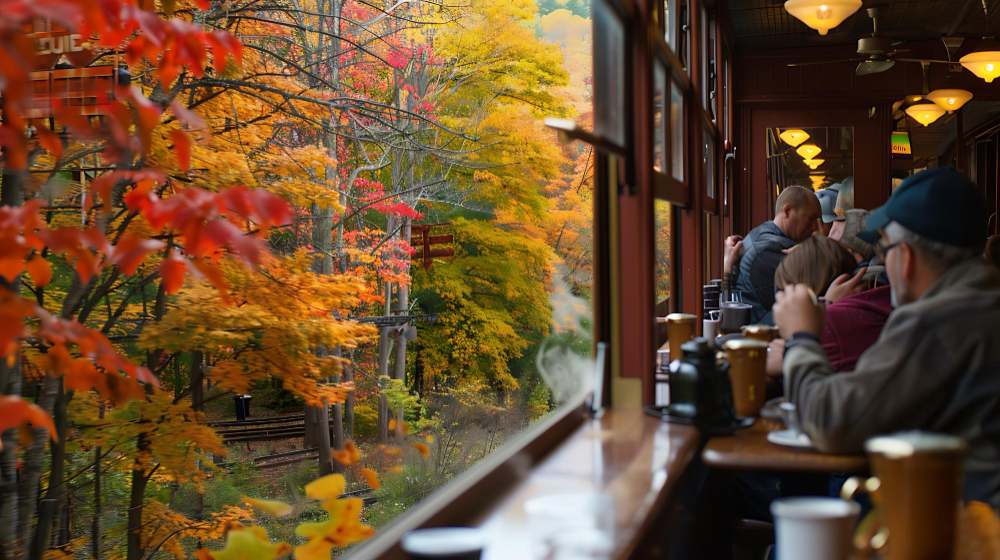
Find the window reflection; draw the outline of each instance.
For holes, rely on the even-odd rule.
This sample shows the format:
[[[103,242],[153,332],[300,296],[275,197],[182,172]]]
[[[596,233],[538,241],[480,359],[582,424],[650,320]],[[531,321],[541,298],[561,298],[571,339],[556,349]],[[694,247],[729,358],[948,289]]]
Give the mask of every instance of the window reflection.
[[[654,200],[654,213],[655,265],[654,269],[655,295],[658,310],[657,315],[666,315],[667,311],[666,305],[671,294],[670,289],[670,277],[671,269],[670,265],[672,232],[671,215],[671,203],[661,200]]]
[[[621,146],[625,146],[624,75],[624,25],[615,11],[603,0],[595,0],[592,5],[594,29],[594,75],[602,77],[594,82],[595,133]]]
[[[853,160],[853,127],[822,127],[802,128],[767,128],[767,160],[766,173],[771,192],[779,192],[790,185],[797,185],[818,190],[843,182],[854,175]]]
[[[707,127],[703,136],[703,168],[705,176],[707,195],[711,198],[715,198],[716,169],[715,162],[715,140]]]
[[[654,62],[653,107],[653,167],[656,172],[665,172],[665,137],[664,106],[666,91],[666,73],[663,67],[659,62]]]
[[[671,163],[671,174],[674,179],[683,182],[685,178],[684,167],[684,92],[676,82],[671,81],[670,127]]]

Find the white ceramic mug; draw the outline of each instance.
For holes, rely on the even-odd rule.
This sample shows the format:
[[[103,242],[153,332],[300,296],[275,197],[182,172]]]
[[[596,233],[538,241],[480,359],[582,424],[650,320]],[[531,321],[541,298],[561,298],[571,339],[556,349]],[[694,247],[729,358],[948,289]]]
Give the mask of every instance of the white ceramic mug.
[[[852,535],[861,507],[855,502],[832,497],[791,497],[776,500],[770,505],[775,524],[777,560],[847,560],[852,552]]]

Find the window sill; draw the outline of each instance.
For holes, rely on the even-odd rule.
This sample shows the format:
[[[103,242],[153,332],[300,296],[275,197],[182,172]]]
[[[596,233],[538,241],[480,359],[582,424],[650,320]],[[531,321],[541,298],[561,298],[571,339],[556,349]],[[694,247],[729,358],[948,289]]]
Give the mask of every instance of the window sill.
[[[635,548],[641,536],[649,530],[656,513],[663,510],[681,474],[695,456],[699,445],[699,433],[693,427],[667,423],[633,409],[611,409],[600,419],[587,419],[581,402],[561,411],[456,479],[351,553],[351,559],[386,559],[405,558],[397,543],[404,533],[415,528],[438,526],[480,526],[486,531],[488,544],[483,560],[533,557],[531,532],[522,507],[527,499],[544,493],[598,491],[611,494],[615,502],[615,557],[625,557]]]

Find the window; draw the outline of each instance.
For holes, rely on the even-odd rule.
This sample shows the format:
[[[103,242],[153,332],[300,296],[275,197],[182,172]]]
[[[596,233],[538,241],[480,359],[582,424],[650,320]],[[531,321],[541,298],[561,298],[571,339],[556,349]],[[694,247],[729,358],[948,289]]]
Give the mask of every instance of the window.
[[[665,0],[664,31],[665,41],[674,53],[678,52],[676,43],[678,35],[677,24],[677,0]]]
[[[654,200],[654,208],[655,276],[655,301],[657,305],[657,315],[664,316],[669,312],[668,304],[671,294],[671,244],[672,240],[671,203],[661,200]]]
[[[666,100],[666,71],[660,62],[654,60],[653,99],[653,167],[656,172],[666,173],[665,130],[664,108]]]
[[[716,22],[713,14],[703,7],[702,18],[703,30],[701,34],[702,42],[702,98],[703,108],[707,110],[712,121],[716,119],[714,103],[716,96]]]
[[[776,194],[791,184],[820,190],[854,176],[853,127],[820,127],[804,128],[767,128],[767,177]]]
[[[684,92],[676,81],[671,80],[670,128],[671,170],[671,176],[678,181],[684,182],[685,178],[684,162],[685,158],[685,140],[684,127],[685,123],[684,104]]]
[[[676,45],[674,50],[686,71],[689,65],[688,54],[690,50],[690,12],[687,0],[675,0],[678,4],[678,35],[675,39]]]
[[[592,5],[594,34],[594,75],[602,78],[593,81],[593,87],[595,118],[595,134],[620,146],[625,146],[626,130],[625,97],[625,85],[624,81],[625,63],[624,51],[626,42],[624,24],[614,9],[608,5],[607,0],[594,0]]]

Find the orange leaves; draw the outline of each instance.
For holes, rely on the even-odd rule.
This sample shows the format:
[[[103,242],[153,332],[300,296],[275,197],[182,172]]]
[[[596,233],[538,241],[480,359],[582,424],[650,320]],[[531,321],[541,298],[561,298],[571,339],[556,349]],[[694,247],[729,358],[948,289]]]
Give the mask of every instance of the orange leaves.
[[[378,478],[377,474],[372,470],[368,468],[362,468],[361,473],[370,487],[374,490],[378,490],[381,485]]]
[[[426,458],[430,456],[430,451],[429,447],[425,444],[420,442],[419,442],[412,444],[418,451],[422,456]]]
[[[0,432],[28,422],[37,428],[46,428],[52,440],[58,441],[56,430],[51,417],[40,407],[26,401],[19,396],[3,395],[0,399]],[[2,449],[2,442],[0,442],[0,449]]]
[[[322,506],[330,515],[330,519],[321,522],[303,523],[296,528],[296,534],[309,538],[307,544],[295,548],[295,559],[300,560],[327,560],[330,556],[331,547],[341,547],[367,539],[374,535],[374,529],[360,523],[359,519],[363,501],[359,498],[341,499],[337,497],[344,493],[345,481],[343,475],[331,474],[312,482],[306,486],[306,495],[311,498],[324,500]]]
[[[217,72],[222,70],[225,65],[226,56],[231,54],[238,65],[242,65],[242,51],[243,45],[239,40],[227,32],[220,30],[216,30],[206,35],[205,39],[212,48],[214,65]]]
[[[37,254],[27,261],[24,266],[32,278],[34,284],[38,287],[42,287],[46,285],[50,282],[52,275],[50,264],[46,259]]]
[[[355,445],[352,441],[348,440],[345,445],[343,450],[333,450],[332,453],[334,459],[344,466],[349,466],[354,464],[360,460],[360,454]]]
[[[248,497],[244,497],[244,501],[265,512],[277,517],[281,517],[288,514],[292,511],[292,507],[288,504],[284,502],[276,500],[258,499]]]
[[[170,131],[169,135],[174,144],[174,148],[177,155],[179,168],[182,172],[186,172],[190,169],[191,151],[191,138],[186,132],[180,129],[175,129]]]
[[[397,423],[397,419],[390,419],[388,423],[388,430],[396,430],[398,424],[401,434],[408,434],[408,427],[405,422],[401,422]]]
[[[180,258],[173,254],[162,261],[159,268],[159,272],[162,279],[162,284],[167,294],[173,295],[177,293],[183,284],[184,276],[186,269],[186,264],[185,259]]]

